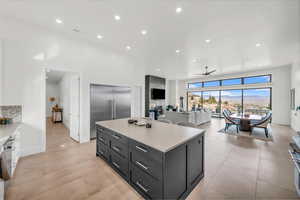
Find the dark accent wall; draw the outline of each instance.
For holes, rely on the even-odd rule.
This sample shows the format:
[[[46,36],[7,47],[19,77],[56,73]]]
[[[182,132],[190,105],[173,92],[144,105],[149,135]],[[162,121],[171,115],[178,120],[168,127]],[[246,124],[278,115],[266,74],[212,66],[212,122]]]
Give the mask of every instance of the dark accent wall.
[[[166,89],[166,79],[164,78],[159,77],[150,75],[146,75],[145,78],[145,116],[148,117],[149,115],[149,109],[151,104],[155,104],[157,106],[165,106],[165,100],[155,100],[151,99],[151,89],[153,88],[162,89]]]

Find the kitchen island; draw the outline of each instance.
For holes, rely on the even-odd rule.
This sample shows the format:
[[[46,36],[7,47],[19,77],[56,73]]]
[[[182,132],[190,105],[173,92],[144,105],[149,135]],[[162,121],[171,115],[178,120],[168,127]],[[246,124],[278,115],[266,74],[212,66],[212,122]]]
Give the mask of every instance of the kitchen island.
[[[128,119],[115,120],[96,122],[97,138],[97,150],[96,155],[103,159],[114,169],[133,187],[146,199],[184,199],[200,181],[204,176],[204,130],[164,123],[156,121],[152,121],[152,128],[147,128],[144,126],[139,126],[132,124],[128,124]]]

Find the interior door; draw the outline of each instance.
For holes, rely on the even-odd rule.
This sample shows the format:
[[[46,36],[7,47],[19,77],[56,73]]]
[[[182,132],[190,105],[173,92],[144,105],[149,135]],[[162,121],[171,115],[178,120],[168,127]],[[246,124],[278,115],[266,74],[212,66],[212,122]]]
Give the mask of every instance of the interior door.
[[[113,92],[114,90],[114,119],[129,118],[131,117],[131,88],[129,87],[114,87]]]
[[[91,85],[90,88],[90,114],[91,112],[90,119],[90,138],[92,139],[96,138],[96,132],[95,123],[98,121],[110,120],[113,119],[113,106],[112,108],[113,102],[112,86],[98,85]]]
[[[72,75],[70,79],[70,137],[75,140],[78,141],[80,141],[80,135],[79,130],[80,124],[80,79],[78,75]]]

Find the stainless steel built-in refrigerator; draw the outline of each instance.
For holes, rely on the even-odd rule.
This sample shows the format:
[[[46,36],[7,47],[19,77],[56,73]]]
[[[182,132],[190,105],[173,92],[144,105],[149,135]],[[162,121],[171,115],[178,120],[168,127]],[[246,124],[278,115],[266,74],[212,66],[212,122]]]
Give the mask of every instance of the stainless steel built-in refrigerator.
[[[131,88],[129,87],[110,86],[104,85],[99,85],[91,84],[90,87],[90,135],[91,139],[96,138],[95,122],[100,121],[118,119],[125,118],[129,118],[131,114]]]

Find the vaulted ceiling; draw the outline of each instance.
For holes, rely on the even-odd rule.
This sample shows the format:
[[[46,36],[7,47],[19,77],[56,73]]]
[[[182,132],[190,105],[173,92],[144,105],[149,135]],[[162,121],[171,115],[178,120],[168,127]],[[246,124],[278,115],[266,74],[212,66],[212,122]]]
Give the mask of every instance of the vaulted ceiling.
[[[0,15],[16,18],[60,33],[73,34],[77,37],[99,45],[111,48],[125,53],[140,61],[146,68],[146,73],[161,75],[171,78],[182,78],[193,77],[193,74],[203,72],[205,64],[217,70],[217,74],[245,71],[277,66],[284,66],[293,62],[299,54],[300,4],[298,0],[184,0],[90,0],[83,1],[75,0],[50,0],[46,1],[30,0],[0,0]],[[146,30],[148,34],[142,35],[141,30]],[[63,20],[61,24],[56,23],[56,19]],[[181,8],[182,12],[176,12],[176,8]],[[116,15],[120,16],[120,20],[115,20]],[[101,35],[103,39],[98,39],[96,35]],[[125,47],[131,46],[130,51]]]

